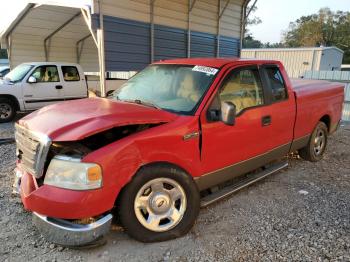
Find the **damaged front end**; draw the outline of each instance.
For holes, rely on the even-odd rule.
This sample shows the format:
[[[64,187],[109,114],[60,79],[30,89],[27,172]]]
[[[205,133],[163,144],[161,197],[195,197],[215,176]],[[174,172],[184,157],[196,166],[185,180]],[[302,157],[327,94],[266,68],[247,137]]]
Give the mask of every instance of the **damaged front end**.
[[[33,211],[33,222],[43,236],[50,241],[65,246],[79,246],[94,245],[101,242],[103,238],[109,231],[112,220],[112,215],[103,205],[101,195],[97,197],[103,190],[103,169],[96,163],[86,163],[81,161],[87,154],[132,134],[146,130],[160,124],[135,124],[137,125],[120,126],[109,129],[77,141],[66,142],[55,142],[37,133],[32,132],[16,124],[17,164],[12,192],[21,194],[22,201],[26,209]],[[83,212],[78,209],[85,209],[81,206],[90,206]],[[95,214],[89,214],[93,208]],[[64,219],[57,217],[66,217]]]

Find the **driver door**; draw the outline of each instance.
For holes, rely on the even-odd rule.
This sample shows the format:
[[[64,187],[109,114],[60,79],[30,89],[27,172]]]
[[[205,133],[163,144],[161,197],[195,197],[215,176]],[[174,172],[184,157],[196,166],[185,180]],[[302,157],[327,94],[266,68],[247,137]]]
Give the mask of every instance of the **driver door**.
[[[247,172],[247,169],[259,167],[264,160],[264,153],[269,150],[270,126],[263,122],[267,114],[265,100],[266,95],[262,83],[259,70],[257,66],[247,66],[232,69],[224,78],[209,105],[208,109],[203,111],[201,116],[202,132],[202,173],[204,174],[201,178],[200,187],[207,188],[211,186],[230,179],[243,173]],[[218,119],[213,120],[208,117],[209,113],[213,110],[219,112],[220,108],[221,102],[232,102],[236,107],[236,113],[235,124],[231,126],[224,123]]]
[[[27,110],[33,110],[64,100],[64,93],[63,86],[59,72],[57,66],[53,65],[45,65],[43,66],[39,66],[34,69],[23,85],[24,105]],[[31,77],[35,79],[36,82],[29,83],[29,79]]]

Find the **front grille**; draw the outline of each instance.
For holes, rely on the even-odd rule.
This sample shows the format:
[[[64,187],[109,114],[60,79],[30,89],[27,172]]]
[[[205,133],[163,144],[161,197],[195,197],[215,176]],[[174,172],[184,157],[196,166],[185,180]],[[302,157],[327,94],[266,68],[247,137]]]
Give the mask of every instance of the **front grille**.
[[[16,131],[15,135],[17,148],[16,152],[19,162],[20,168],[35,176],[36,178],[40,178],[43,174],[43,171],[45,163],[49,148],[51,144],[51,140],[45,135],[38,133],[32,131],[20,125],[16,124]]]

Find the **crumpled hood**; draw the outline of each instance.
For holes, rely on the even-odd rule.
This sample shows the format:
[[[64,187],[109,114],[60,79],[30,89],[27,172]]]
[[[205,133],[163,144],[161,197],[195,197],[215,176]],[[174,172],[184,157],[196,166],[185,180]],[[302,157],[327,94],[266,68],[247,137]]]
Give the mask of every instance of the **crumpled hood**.
[[[141,105],[102,98],[90,98],[64,102],[45,107],[28,115],[20,120],[19,124],[33,131],[45,134],[53,141],[73,141],[82,139],[89,136],[117,126],[121,126],[137,124],[152,124],[169,122],[175,119],[178,115],[161,110]]]

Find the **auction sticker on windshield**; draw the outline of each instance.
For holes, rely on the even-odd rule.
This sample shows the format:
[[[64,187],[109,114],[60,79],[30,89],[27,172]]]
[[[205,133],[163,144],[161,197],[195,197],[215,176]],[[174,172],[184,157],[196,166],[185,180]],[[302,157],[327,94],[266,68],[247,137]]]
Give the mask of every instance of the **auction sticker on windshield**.
[[[218,71],[218,69],[210,67],[202,66],[198,66],[198,65],[193,67],[192,71],[195,71],[205,73],[211,75],[215,75]]]

